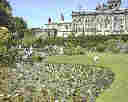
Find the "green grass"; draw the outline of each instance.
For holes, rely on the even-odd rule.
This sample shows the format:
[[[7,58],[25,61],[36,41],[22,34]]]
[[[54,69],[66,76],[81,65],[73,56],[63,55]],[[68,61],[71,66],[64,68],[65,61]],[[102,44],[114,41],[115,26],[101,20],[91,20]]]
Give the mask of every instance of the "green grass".
[[[96,102],[128,102],[128,54],[116,54],[104,53],[98,54],[100,53],[94,53],[91,55],[98,55],[100,56],[100,60],[98,64],[98,65],[103,66],[110,68],[111,68],[111,70],[116,74],[115,78],[116,76],[115,80],[111,86],[112,87],[111,91],[106,91],[100,95],[101,96],[97,98]],[[90,54],[90,56],[84,55],[83,56],[79,55],[80,56],[52,56],[48,57],[48,63],[68,63],[75,64],[73,63],[82,64],[93,64],[93,58]]]

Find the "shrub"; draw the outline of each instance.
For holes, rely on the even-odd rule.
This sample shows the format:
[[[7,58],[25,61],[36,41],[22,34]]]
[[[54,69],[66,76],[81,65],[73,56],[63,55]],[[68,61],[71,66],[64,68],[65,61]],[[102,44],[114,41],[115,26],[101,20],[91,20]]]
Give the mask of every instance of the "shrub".
[[[64,49],[64,54],[67,55],[72,55],[72,50],[67,48]]]
[[[64,54],[67,55],[81,55],[85,54],[85,50],[79,46],[78,45],[75,49],[75,47],[69,48],[65,48],[64,50]]]
[[[80,55],[86,54],[85,53],[85,52],[84,48],[83,48],[79,46],[76,47],[76,51],[77,53],[75,54]]]
[[[112,52],[115,53],[119,53],[120,51],[120,49],[115,47],[115,48],[112,49]]]
[[[43,57],[39,56],[32,56],[32,60],[38,62],[42,61]]]
[[[105,51],[106,47],[105,45],[100,43],[100,44],[97,45],[97,51],[101,52]]]

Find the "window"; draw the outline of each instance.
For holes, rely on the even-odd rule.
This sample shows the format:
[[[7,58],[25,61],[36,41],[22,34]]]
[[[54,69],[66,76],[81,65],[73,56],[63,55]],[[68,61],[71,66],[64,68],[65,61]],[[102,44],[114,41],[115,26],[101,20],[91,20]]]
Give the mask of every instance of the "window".
[[[66,30],[68,30],[68,25],[65,25]]]
[[[119,5],[115,4],[115,8],[116,7]]]

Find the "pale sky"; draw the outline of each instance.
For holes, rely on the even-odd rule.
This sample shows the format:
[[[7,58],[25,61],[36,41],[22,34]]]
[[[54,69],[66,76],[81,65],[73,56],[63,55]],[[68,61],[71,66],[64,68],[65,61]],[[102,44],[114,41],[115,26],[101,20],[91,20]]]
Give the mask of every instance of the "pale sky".
[[[100,3],[105,2],[105,4],[107,0],[7,0],[11,3],[13,10],[13,14],[14,16],[18,16],[22,17],[27,21],[28,25],[30,28],[33,27],[40,27],[47,23],[48,21],[49,16],[55,21],[56,19],[57,21],[59,17],[57,16],[61,13],[60,12],[59,8],[63,8],[63,10],[60,10],[64,12],[65,17],[65,21],[71,21],[72,19],[71,15],[72,11],[73,10],[78,8],[78,5],[82,5],[83,8],[91,9],[95,9],[97,3],[102,2]],[[122,7],[127,7],[127,2],[128,4],[127,0],[122,0],[123,4],[122,3]]]

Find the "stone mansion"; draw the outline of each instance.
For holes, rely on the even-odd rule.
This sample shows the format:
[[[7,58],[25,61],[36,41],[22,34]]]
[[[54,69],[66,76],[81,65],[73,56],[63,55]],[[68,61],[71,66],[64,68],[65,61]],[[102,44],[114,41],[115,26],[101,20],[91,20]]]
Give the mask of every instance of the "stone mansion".
[[[111,34],[128,34],[128,9],[126,8],[120,8],[121,2],[121,0],[108,0],[106,4],[99,4],[97,5],[95,10],[86,10],[72,11],[72,22],[66,22],[64,21],[64,17],[65,16],[61,15],[61,21],[57,23],[51,21],[51,18],[49,18],[48,23],[47,25],[46,23],[47,29],[44,30],[49,34],[49,35],[54,34],[52,35],[57,34],[57,36],[62,36],[66,37],[70,32],[75,32],[77,34],[83,34],[84,32],[85,36],[87,33],[88,35],[93,34],[102,34],[106,35]]]

